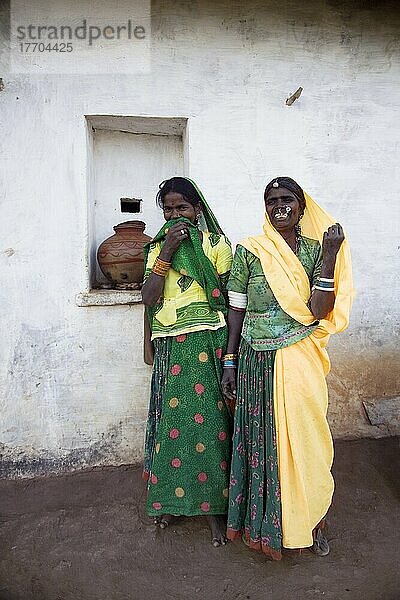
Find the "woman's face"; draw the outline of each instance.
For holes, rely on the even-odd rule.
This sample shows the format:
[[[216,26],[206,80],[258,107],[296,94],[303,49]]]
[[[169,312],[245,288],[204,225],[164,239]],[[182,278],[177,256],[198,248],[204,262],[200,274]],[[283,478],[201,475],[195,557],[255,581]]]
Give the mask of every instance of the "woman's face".
[[[182,196],[184,195],[174,192],[168,192],[164,198],[163,211],[165,220],[167,221],[181,217],[185,217],[194,224],[196,222],[197,218],[201,211],[200,203],[195,207]]]
[[[276,230],[280,231],[287,231],[294,228],[294,226],[298,223],[301,216],[301,210],[299,201],[295,194],[289,190],[283,187],[271,188],[265,198],[265,207],[271,223]]]

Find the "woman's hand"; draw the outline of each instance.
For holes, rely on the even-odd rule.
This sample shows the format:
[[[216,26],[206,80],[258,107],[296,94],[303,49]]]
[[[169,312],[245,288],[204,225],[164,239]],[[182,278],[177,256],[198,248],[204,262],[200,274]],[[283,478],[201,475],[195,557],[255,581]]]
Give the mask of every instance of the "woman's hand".
[[[343,230],[340,224],[336,223],[328,228],[328,230],[324,233],[323,237],[322,244],[323,257],[331,258],[332,259],[336,259],[336,256],[345,238]]]
[[[231,400],[236,400],[236,369],[232,368],[224,368],[221,383],[223,394],[226,399]]]
[[[160,259],[165,261],[170,262],[172,257],[174,253],[183,241],[189,237],[189,227],[187,223],[183,222],[179,222],[171,226],[168,231],[165,238],[165,242],[162,249],[160,253]]]
[[[322,244],[322,265],[319,277],[328,279],[333,282],[335,270],[335,266],[337,254],[344,240],[344,235],[343,230],[340,224],[336,223],[335,225],[330,226],[324,234]],[[319,320],[324,319],[333,310],[335,301],[335,295],[333,291],[322,290],[314,289],[312,293],[310,304],[311,311],[315,318]]]
[[[183,222],[178,222],[170,227],[166,235],[164,244],[159,255],[160,259],[168,263],[171,263],[173,254],[183,241],[189,237],[189,227],[187,223]],[[158,302],[163,290],[165,281],[164,277],[151,272],[148,277],[142,288],[142,297],[143,303],[147,306],[153,306]]]

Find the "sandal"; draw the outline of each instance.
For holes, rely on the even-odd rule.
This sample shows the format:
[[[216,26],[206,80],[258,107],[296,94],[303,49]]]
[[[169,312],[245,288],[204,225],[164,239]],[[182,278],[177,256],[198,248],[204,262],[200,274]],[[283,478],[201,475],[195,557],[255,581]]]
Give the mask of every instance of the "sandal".
[[[167,515],[156,516],[154,519],[154,524],[159,526],[161,529],[165,529],[170,525],[174,523],[178,520],[177,516],[173,515],[165,514]]]
[[[310,547],[310,551],[316,555],[321,557],[329,555],[330,549],[329,544],[327,538],[323,534],[321,529],[317,529],[313,545]]]
[[[213,537],[211,541],[212,546],[215,548],[222,547],[220,546],[225,546],[227,542],[227,541],[225,538],[222,542],[219,538]]]

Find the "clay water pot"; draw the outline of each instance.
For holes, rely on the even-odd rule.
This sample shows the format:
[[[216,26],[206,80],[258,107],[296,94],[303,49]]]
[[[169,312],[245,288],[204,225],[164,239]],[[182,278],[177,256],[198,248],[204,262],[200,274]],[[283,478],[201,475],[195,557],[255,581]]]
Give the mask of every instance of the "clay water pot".
[[[102,272],[108,280],[115,284],[142,283],[144,274],[144,258],[143,249],[145,244],[152,239],[148,235],[144,234],[145,226],[145,222],[133,220],[120,223],[114,227],[115,234],[103,241],[100,245],[97,252],[97,257],[100,268]]]

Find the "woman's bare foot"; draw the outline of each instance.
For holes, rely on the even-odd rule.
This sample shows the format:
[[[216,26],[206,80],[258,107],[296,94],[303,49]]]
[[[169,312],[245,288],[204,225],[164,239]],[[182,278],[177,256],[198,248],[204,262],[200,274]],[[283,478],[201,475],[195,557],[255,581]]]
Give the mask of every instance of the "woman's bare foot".
[[[206,517],[212,534],[212,542],[211,542],[214,547],[219,547],[226,544],[227,540],[226,535],[226,518],[221,515],[211,515]]]

